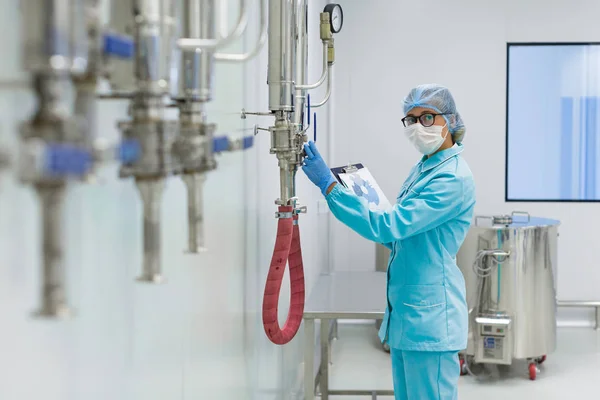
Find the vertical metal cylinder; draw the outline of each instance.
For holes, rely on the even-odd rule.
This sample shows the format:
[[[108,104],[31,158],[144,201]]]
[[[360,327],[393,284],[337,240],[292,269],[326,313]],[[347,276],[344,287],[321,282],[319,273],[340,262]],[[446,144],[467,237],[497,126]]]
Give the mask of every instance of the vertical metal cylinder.
[[[23,0],[21,4],[23,53],[23,65],[26,70],[34,72],[55,71],[67,71],[75,73],[81,73],[85,71],[87,64],[87,46],[86,23],[84,16],[84,0],[49,0],[41,2],[37,0]]]
[[[201,51],[181,51],[181,71],[179,75],[177,98],[205,102],[212,101],[214,60],[214,50],[205,49]],[[206,39],[216,39],[215,10],[215,0],[184,0],[182,10],[182,30],[181,34],[183,38]]]
[[[307,83],[308,65],[308,7],[307,0],[297,0],[297,20],[296,24],[297,28],[296,53],[296,68],[295,85],[304,85]],[[298,126],[302,126],[304,120],[304,116],[307,90],[300,90],[296,92],[296,99],[294,117],[294,123]]]
[[[63,142],[67,141],[76,142],[81,140],[80,131],[76,129],[71,129],[70,121],[72,117],[71,104],[68,100],[68,97],[72,88],[72,82],[69,76],[65,73],[41,73],[33,75],[32,81],[32,85],[38,101],[36,112],[31,121],[32,128],[27,131],[24,138],[33,137],[37,137],[45,140]]]
[[[82,130],[85,132],[85,145],[92,146],[97,136],[97,112],[96,93],[95,86],[87,85],[77,85],[74,114],[79,118],[79,123],[85,124],[85,129]]]
[[[294,85],[296,61],[296,16],[297,0],[269,0],[269,26],[268,43],[269,49],[268,74],[269,96],[269,110],[274,111],[294,111],[294,104],[295,96]]]
[[[297,169],[296,164],[285,161],[280,160],[279,164],[280,172],[280,200],[282,204],[287,205],[291,199],[295,197],[295,177]]]
[[[136,279],[141,282],[154,283],[160,283],[164,282],[161,269],[161,207],[162,199],[165,183],[164,179],[137,179],[136,185],[140,193],[143,205],[143,244],[144,254],[142,274]]]
[[[35,186],[39,197],[42,217],[43,253],[43,263],[41,297],[41,305],[34,315],[40,317],[62,318],[69,317],[71,313],[67,304],[65,283],[66,279],[66,270],[64,254],[65,250],[64,215],[64,200],[66,188],[64,182],[54,184],[39,184]]]
[[[103,52],[103,30],[101,14],[100,0],[85,0],[86,37],[88,42],[87,55],[88,59],[86,71],[75,79],[76,95],[74,106],[75,106],[75,116],[79,119],[79,123],[85,124],[85,130],[84,128],[86,145],[91,146],[96,136],[96,93],[98,78],[104,73]]]
[[[168,93],[171,73],[171,54],[175,36],[175,14],[176,10],[174,0],[134,0],[133,9],[135,24],[136,53],[135,76],[137,83],[141,92],[159,95]]]
[[[203,173],[196,173],[194,174],[184,174],[182,177],[187,187],[188,199],[188,247],[187,252],[192,253],[198,253],[205,250],[204,221],[203,187],[207,176]]]

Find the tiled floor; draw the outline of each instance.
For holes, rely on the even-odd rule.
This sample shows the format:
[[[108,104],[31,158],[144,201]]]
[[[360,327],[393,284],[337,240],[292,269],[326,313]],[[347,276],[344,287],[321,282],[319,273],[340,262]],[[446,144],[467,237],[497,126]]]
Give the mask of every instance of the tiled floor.
[[[481,381],[469,376],[460,378],[459,400],[559,400],[600,400],[600,333],[590,329],[580,328],[569,329],[563,328],[558,331],[558,350],[542,365],[536,381],[529,381],[525,363],[519,363],[507,371],[496,372],[497,376]],[[382,351],[377,341],[375,327],[371,325],[340,325],[338,342],[334,342],[330,380],[332,389],[392,389],[392,379],[389,355]],[[331,396],[331,400],[365,400],[371,397]],[[379,399],[389,400],[394,398],[380,396]]]

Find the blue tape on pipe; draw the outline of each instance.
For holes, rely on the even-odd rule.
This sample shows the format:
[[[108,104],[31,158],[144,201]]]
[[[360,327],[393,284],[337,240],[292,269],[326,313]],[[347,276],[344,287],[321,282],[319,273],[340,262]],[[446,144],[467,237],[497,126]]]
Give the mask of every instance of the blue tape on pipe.
[[[229,139],[226,135],[221,137],[217,137],[213,139],[213,152],[218,153],[229,150]]]
[[[134,41],[130,38],[125,36],[112,34],[106,34],[104,37],[104,53],[113,56],[128,59],[133,57],[135,48]]]
[[[254,143],[254,136],[248,136],[243,138],[243,149],[247,149],[252,147]]]
[[[44,171],[50,175],[67,176],[71,175],[80,176],[87,174],[92,166],[93,160],[91,152],[85,149],[81,149],[71,145],[49,145],[46,150]]]

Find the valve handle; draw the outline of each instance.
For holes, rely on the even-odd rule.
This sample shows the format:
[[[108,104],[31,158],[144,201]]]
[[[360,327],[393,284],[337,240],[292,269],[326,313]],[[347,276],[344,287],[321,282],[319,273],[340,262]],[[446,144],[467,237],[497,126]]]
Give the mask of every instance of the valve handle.
[[[310,127],[311,123],[311,109],[310,94],[307,94],[307,114],[308,124]]]

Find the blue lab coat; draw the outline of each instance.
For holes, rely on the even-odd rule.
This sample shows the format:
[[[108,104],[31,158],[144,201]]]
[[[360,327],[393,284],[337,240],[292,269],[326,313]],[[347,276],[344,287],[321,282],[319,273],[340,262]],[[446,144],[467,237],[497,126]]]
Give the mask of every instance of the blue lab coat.
[[[362,236],[372,241],[384,244],[391,249],[387,278],[387,305],[385,315],[379,334],[380,339],[394,349],[404,351],[453,352],[467,348],[468,315],[464,277],[456,264],[456,254],[464,240],[472,220],[475,202],[475,188],[471,171],[460,154],[463,150],[462,145],[456,144],[450,148],[439,152],[428,158],[424,157],[411,171],[401,190],[394,207],[388,211],[371,211],[366,200],[358,197],[340,185],[336,185],[326,197],[329,207],[335,217]]]

